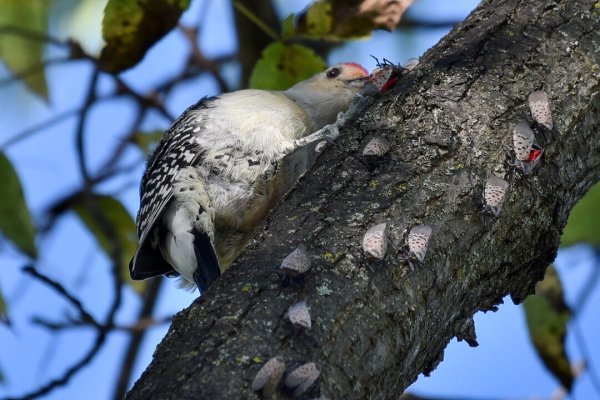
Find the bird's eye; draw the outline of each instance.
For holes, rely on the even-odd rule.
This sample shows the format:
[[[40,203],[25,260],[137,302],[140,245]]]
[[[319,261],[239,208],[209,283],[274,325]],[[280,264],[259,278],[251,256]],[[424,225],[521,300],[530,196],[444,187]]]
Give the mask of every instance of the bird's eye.
[[[341,71],[339,68],[332,68],[327,71],[326,72],[326,77],[330,79],[336,78],[336,77],[340,75]]]

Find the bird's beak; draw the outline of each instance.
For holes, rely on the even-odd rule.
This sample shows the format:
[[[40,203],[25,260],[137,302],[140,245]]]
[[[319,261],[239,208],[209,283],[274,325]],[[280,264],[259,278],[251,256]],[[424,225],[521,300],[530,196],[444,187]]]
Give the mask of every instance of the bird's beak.
[[[369,76],[366,76],[355,79],[349,80],[347,82],[350,86],[358,88],[363,88],[369,81]]]

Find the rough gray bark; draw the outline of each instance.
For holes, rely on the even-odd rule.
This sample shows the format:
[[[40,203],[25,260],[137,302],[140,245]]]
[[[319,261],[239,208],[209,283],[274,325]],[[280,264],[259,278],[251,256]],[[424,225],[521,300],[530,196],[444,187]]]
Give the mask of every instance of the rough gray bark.
[[[518,303],[529,294],[555,256],[561,230],[573,205],[600,176],[600,10],[595,0],[530,1],[524,0],[487,0],[471,16],[424,56],[421,65],[399,84],[397,89],[374,102],[343,134],[338,146],[327,149],[315,166],[270,216],[243,256],[196,302],[177,316],[151,364],[129,394],[129,399],[226,399],[255,397],[249,385],[263,362],[276,355],[283,355],[289,368],[301,362],[315,361],[323,372],[309,394],[338,399],[396,399],[421,372],[428,373],[442,360],[444,347],[455,336],[476,345],[472,316],[478,310],[493,310],[508,293]],[[528,117],[527,95],[543,87],[553,100],[554,122],[560,134],[549,143],[541,163],[530,177],[515,177],[498,221],[483,227],[479,212],[482,187],[489,174],[512,176],[502,144],[509,134],[508,123]],[[383,262],[367,261],[361,251],[361,239],[368,226],[387,221],[396,248],[405,229],[424,222],[435,227],[425,265],[411,272],[391,248]],[[313,266],[302,287],[282,286],[272,272],[296,245],[304,242],[313,256]],[[366,141],[375,134],[388,136],[394,146],[389,157],[371,172],[356,158]],[[312,308],[312,330],[294,335],[284,316],[287,307],[304,298]]]

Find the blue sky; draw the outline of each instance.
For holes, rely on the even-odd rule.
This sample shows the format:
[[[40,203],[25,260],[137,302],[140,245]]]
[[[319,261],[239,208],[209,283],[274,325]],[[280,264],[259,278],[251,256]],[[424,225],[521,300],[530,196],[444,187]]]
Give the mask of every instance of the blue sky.
[[[444,360],[429,378],[422,377],[411,387],[416,393],[452,397],[520,399],[537,397],[548,398],[559,386],[545,371],[530,345],[521,309],[507,299],[497,313],[478,313],[475,319],[479,345],[475,350],[464,343],[451,342],[445,353]],[[7,380],[0,388],[0,396],[20,395],[59,375],[85,352],[92,343],[93,332],[82,328],[55,335],[30,323],[33,315],[59,320],[73,312],[63,299],[21,272],[24,259],[7,243],[0,240],[0,286],[10,306],[12,329],[0,327],[0,369]],[[102,319],[110,304],[111,284],[108,261],[76,217],[70,213],[39,243],[42,262],[36,265],[43,273],[58,280],[79,297],[93,314]],[[36,217],[41,217],[41,211],[62,194],[77,187],[81,179],[77,172],[73,134],[77,121],[72,118],[52,126],[9,148],[8,154],[20,174],[30,208]],[[85,61],[47,67],[51,98],[48,105],[31,95],[19,84],[0,87],[1,143],[24,129],[46,121],[54,115],[76,108],[82,100],[92,68]],[[333,51],[329,62],[353,61],[361,63],[369,70],[375,68],[374,56],[400,62],[419,55],[436,43],[447,30],[437,29],[400,33],[376,32],[371,39],[354,42]],[[111,397],[127,338],[123,333],[113,333],[98,357],[66,386],[51,393],[49,399],[106,399]],[[93,109],[87,124],[86,152],[93,172],[109,156],[133,117],[132,104],[125,100],[104,102]],[[195,24],[199,16],[204,22],[200,43],[206,55],[210,57],[235,52],[237,44],[232,30],[233,18],[227,1],[210,1],[209,7],[202,7],[203,0],[195,0],[183,19],[184,23]],[[153,48],[140,65],[123,74],[123,78],[137,90],[144,91],[167,74],[180,69],[185,49],[180,32],[173,32]],[[567,289],[567,300],[572,301],[594,267],[593,253],[583,245],[560,253],[557,265]],[[138,211],[138,186],[143,166],[143,155],[134,149],[127,151],[125,164],[138,162],[139,168],[123,177],[101,186],[103,192],[116,195],[133,215]],[[218,94],[218,87],[209,76],[201,76],[176,88],[167,101],[168,110],[176,116],[204,95]],[[463,19],[478,1],[416,0],[412,13],[432,19]],[[197,295],[177,289],[174,280],[167,280],[154,315],[160,317],[171,315],[190,304]],[[594,339],[600,329],[600,320],[594,317],[593,305],[600,303],[600,294],[597,289],[580,321],[591,353],[600,364],[600,342]],[[145,338],[141,354],[135,366],[134,381],[149,363],[156,345],[166,333],[167,325],[150,329]],[[118,321],[125,324],[134,320],[141,302],[131,290],[126,289]],[[587,375],[574,387],[578,399],[596,399]],[[278,5],[282,15],[302,9],[309,2],[279,0]],[[165,129],[170,123],[156,113],[143,121],[146,129]],[[574,362],[582,359],[572,335],[568,335],[568,348]],[[233,87],[236,83],[237,65],[226,66],[226,76]],[[108,78],[101,83],[106,92],[113,85]],[[94,46],[94,29],[89,25],[90,46]],[[55,29],[64,24],[55,20]],[[48,56],[60,54],[51,49]],[[209,13],[202,18],[200,9]],[[8,73],[0,67],[2,77]]]

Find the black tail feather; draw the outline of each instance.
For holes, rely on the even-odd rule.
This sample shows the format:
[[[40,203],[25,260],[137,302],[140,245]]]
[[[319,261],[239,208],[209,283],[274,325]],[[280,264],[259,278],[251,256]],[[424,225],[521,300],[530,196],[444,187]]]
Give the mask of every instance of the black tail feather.
[[[193,276],[194,280],[200,291],[202,294],[208,287],[208,286],[220,276],[220,272],[219,263],[212,243],[206,232],[194,230],[194,246],[197,263],[198,264]]]

